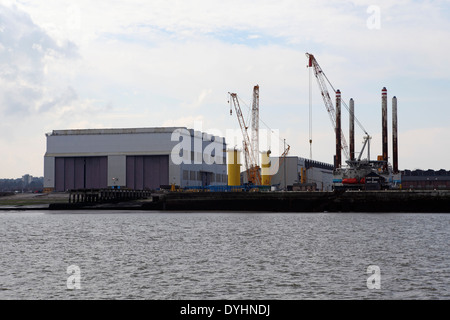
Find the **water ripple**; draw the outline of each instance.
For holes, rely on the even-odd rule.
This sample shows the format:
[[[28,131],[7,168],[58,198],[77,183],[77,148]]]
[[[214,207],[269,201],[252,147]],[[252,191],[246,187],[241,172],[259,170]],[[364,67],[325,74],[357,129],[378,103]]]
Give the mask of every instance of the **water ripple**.
[[[82,214],[38,212],[15,213],[3,211],[0,215],[1,244],[0,277],[0,299],[288,299],[450,299],[450,253],[448,247],[450,240],[450,216],[443,214],[340,214],[318,213],[313,214],[159,213],[116,212],[97,214],[86,212]],[[367,286],[367,268],[371,264],[381,268],[381,290],[370,290]],[[70,264],[80,267],[81,290],[67,289],[67,268]]]

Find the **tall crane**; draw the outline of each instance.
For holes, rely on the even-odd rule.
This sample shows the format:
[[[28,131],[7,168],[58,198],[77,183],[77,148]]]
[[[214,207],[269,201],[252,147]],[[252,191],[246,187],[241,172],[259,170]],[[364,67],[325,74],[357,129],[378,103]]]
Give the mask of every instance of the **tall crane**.
[[[316,78],[321,91],[322,97],[331,120],[334,129],[336,127],[336,112],[334,108],[333,103],[327,88],[326,82],[328,82],[332,88],[334,92],[336,92],[315,58],[313,54],[306,53],[306,55],[309,60],[308,68],[313,68],[314,72]],[[350,159],[348,148],[344,135],[341,129],[341,141],[342,149],[347,159]],[[310,141],[311,143],[311,136]]]
[[[251,140],[248,131],[248,127],[245,122],[239,102],[239,99],[236,93],[228,93],[230,97],[229,101],[230,103],[230,115],[232,115],[232,110],[234,106],[243,137],[243,146],[245,162],[245,167],[248,177],[248,181],[256,185],[261,185],[262,180],[259,162],[259,125],[260,121],[259,112],[259,87],[257,84],[253,89],[253,99],[251,111]],[[279,167],[283,163],[290,150],[290,146],[288,144],[280,158]]]
[[[261,177],[259,169],[256,162],[250,138],[248,134],[248,127],[245,123],[241,108],[240,107],[239,100],[236,93],[229,93],[230,99],[230,115],[232,115],[232,107],[234,106],[243,137],[243,144],[245,163],[245,167],[248,177],[248,181],[256,185],[260,185],[261,181]]]
[[[309,62],[308,65],[309,68],[313,68],[315,77],[316,77],[321,93],[323,99],[327,110],[329,115],[332,122],[333,128],[336,128],[336,114],[331,97],[330,96],[327,87],[326,82],[330,85],[334,92],[337,93],[331,83],[328,79],[315,58],[313,54],[306,53]],[[363,151],[366,145],[371,138],[365,129],[360,122],[355,116],[354,114],[345,103],[343,100],[342,103],[351,114],[355,121],[361,129],[365,134],[365,143],[358,159],[360,159]],[[341,147],[347,159],[347,162],[354,160],[350,155],[343,131],[341,129]],[[312,143],[311,132],[310,133],[310,143]],[[369,156],[370,160],[370,151],[368,149]],[[310,90],[310,96],[311,94],[311,88]],[[310,103],[311,106],[311,100]]]
[[[335,189],[367,189],[366,178],[373,182],[374,176],[378,180],[379,187],[383,189],[389,189],[398,187],[396,183],[391,181],[399,181],[401,178],[393,174],[392,168],[388,165],[387,160],[381,160],[374,161],[370,160],[370,143],[371,137],[354,115],[354,109],[353,100],[350,101],[351,108],[349,109],[347,105],[340,99],[340,90],[335,90],[312,54],[306,53],[309,62],[308,67],[313,70],[321,91],[322,96],[337,136],[341,137],[341,147],[347,159],[347,167],[337,167],[333,172],[333,186]],[[350,137],[352,145],[350,155],[342,130],[336,126],[339,121],[335,118],[340,113],[335,111],[331,98],[327,89],[327,82],[336,94],[336,108],[339,108],[341,103],[345,106],[350,113]],[[353,121],[355,121],[365,134],[363,146],[357,159],[354,154],[354,128]],[[361,159],[363,152],[367,146],[367,159]],[[337,148],[339,148],[338,140],[337,142]]]
[[[252,116],[252,132],[252,142],[251,140],[252,146],[252,152],[256,162],[255,165],[259,167],[259,85],[255,85],[253,91]]]

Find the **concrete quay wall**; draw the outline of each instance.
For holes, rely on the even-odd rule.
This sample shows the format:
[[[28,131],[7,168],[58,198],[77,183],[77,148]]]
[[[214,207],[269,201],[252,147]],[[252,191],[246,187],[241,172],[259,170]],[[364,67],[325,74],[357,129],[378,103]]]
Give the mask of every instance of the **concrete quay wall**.
[[[142,204],[142,209],[151,210],[186,211],[243,211],[266,212],[395,212],[450,213],[450,191],[399,191],[357,191],[335,192],[228,192],[172,193],[153,196],[153,202]]]

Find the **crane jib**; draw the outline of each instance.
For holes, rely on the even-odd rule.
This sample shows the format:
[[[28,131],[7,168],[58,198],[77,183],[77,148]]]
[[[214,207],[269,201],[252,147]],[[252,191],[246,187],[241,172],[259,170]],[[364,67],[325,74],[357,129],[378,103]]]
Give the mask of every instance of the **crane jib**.
[[[327,82],[335,93],[337,92],[319,65],[313,54],[306,53],[309,62],[307,67],[313,68],[316,79],[319,86],[322,97],[334,129],[336,129],[336,112],[334,108],[333,103],[327,88]],[[341,148],[345,155],[347,159],[350,159],[349,149],[346,142],[345,135],[341,129]],[[352,111],[351,117],[352,116],[357,124],[367,136],[369,136],[367,132]],[[347,111],[351,112],[349,108],[345,102],[341,99],[341,104],[343,104]]]

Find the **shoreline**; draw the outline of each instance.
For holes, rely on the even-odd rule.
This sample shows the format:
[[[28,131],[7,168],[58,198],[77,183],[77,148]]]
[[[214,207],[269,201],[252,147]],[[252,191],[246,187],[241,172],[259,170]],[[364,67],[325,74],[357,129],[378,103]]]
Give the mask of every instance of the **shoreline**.
[[[137,200],[122,202],[98,203],[69,203],[69,193],[27,196],[7,199],[0,198],[0,211],[48,210],[52,211],[79,210],[114,210],[169,211],[254,212],[342,212],[395,213],[450,213],[450,190],[415,191],[403,190],[390,190],[386,191],[357,191],[323,192],[181,192],[155,193],[147,200]]]

